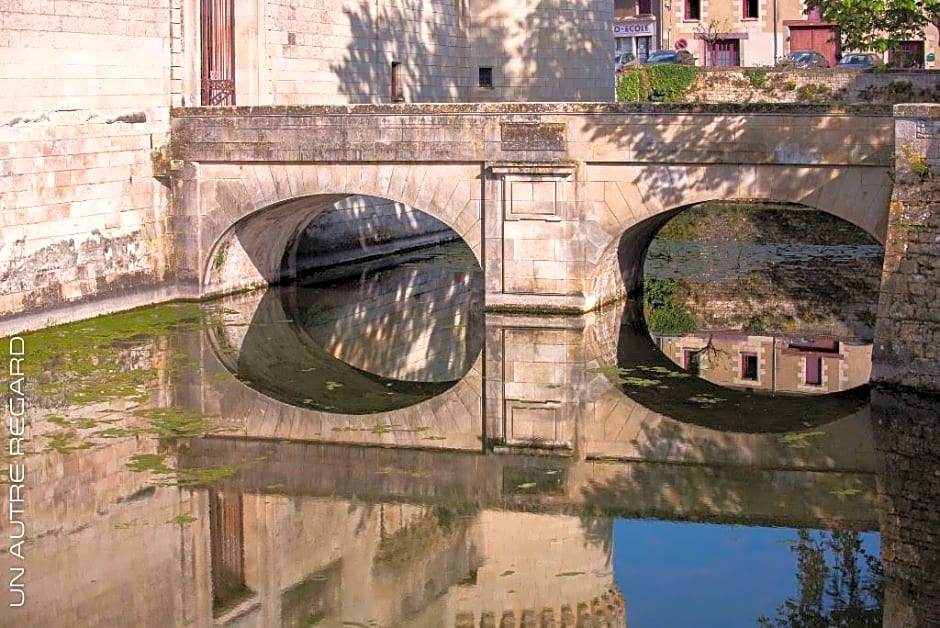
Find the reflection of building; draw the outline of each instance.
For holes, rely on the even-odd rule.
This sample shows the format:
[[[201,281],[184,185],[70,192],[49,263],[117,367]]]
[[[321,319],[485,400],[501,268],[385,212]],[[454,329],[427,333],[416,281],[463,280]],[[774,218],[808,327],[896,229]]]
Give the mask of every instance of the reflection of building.
[[[588,535],[580,518],[497,511],[470,513],[439,507],[399,504],[354,504],[348,501],[247,494],[224,495],[234,509],[229,512],[211,508],[221,495],[209,491],[210,574],[197,575],[197,586],[211,586],[215,594],[215,624],[223,626],[321,626],[364,625],[384,627],[507,626],[551,625],[552,620],[591,619],[597,627],[625,627],[624,601],[614,584],[609,559],[610,539],[592,529]],[[221,569],[226,557],[237,557],[233,564]]]
[[[726,386],[770,391],[815,394],[838,392],[868,383],[870,375],[872,345],[831,340],[819,340],[750,335],[733,333],[700,333],[682,337],[663,336],[656,339],[661,350],[676,364],[699,375],[710,382]]]

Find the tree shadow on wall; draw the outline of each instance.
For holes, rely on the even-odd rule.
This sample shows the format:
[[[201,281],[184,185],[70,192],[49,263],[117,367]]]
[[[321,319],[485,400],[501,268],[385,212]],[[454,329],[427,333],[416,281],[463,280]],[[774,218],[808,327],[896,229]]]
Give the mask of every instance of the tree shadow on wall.
[[[595,93],[597,77],[611,75],[610,99],[613,97],[612,61],[613,42],[609,35],[611,15],[591,4],[578,8],[578,18],[568,17],[572,9],[560,0],[543,0],[520,17],[494,3],[471,10],[469,0],[456,0],[451,11],[443,11],[447,3],[414,2],[400,5],[342,10],[352,38],[343,57],[329,67],[339,79],[339,90],[351,103],[384,102],[434,102],[582,100]],[[490,68],[491,87],[484,85],[485,77],[479,68]],[[599,68],[600,58],[610,62]],[[598,55],[598,47],[610,53]]]

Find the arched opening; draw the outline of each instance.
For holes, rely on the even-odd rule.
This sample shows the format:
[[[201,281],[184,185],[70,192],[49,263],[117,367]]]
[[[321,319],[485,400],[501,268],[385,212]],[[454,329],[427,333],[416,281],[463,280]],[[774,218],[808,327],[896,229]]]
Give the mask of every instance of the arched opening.
[[[255,254],[244,260],[266,264],[275,284],[234,319],[221,312],[213,339],[220,359],[233,374],[267,396],[296,406],[339,414],[368,414],[401,409],[438,395],[459,382],[475,364],[483,346],[483,273],[473,252],[445,223],[403,204],[373,197],[353,196],[341,199],[322,197],[289,202],[267,210],[233,230],[240,243],[250,243]],[[243,271],[246,266],[224,256],[219,273]],[[267,247],[263,236],[269,234]]]
[[[837,217],[803,206],[779,203],[711,202],[675,209],[655,216],[625,232],[603,259],[594,279],[600,302],[625,298],[620,326],[616,367],[625,392],[643,405],[677,419],[685,416],[693,423],[746,431],[780,431],[821,424],[862,408],[867,402],[872,340],[884,249],[871,235]]]
[[[343,264],[377,258],[395,253],[460,239],[460,234],[450,225],[421,210],[390,199],[363,195],[337,194],[319,194],[289,199],[252,211],[227,228],[206,250],[202,273],[203,295],[208,296],[292,281],[307,273]]]

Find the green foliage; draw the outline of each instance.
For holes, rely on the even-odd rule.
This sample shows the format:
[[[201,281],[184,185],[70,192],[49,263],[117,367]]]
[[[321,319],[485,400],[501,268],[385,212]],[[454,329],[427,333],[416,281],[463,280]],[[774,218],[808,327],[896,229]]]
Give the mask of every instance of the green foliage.
[[[744,73],[753,88],[762,89],[767,85],[767,78],[768,74],[766,69],[761,68],[745,68]]]
[[[805,13],[819,8],[822,20],[838,22],[842,50],[898,51],[901,41],[920,38],[927,24],[937,22],[940,17],[940,0],[807,0],[805,7]]]
[[[674,64],[659,64],[655,65],[630,68],[620,74],[617,82],[616,93],[618,102],[638,102],[642,101],[665,102],[674,102],[681,99],[688,91],[697,76],[697,69],[693,66]]]
[[[745,332],[753,334],[763,334],[766,330],[765,322],[760,315],[754,315],[749,319],[744,328]]]
[[[691,333],[696,330],[696,322],[683,304],[679,296],[679,284],[673,279],[659,279],[647,278],[644,284],[644,311],[648,326],[651,332],[669,335],[681,335]]]
[[[813,83],[809,83],[800,87],[797,91],[796,97],[799,102],[825,102],[832,96],[832,90],[826,85]]]
[[[797,593],[778,606],[775,617],[759,617],[757,624],[763,628],[791,628],[796,626],[810,628],[873,628],[882,626],[883,618],[884,582],[883,569],[879,558],[867,551],[858,532],[848,530],[824,531],[811,531],[800,529],[796,540],[791,543],[791,549],[797,556]]]

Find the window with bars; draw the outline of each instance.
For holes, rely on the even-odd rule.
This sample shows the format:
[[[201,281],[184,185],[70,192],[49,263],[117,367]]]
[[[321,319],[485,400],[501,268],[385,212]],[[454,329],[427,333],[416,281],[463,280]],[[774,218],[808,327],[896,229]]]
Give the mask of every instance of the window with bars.
[[[390,95],[392,102],[404,102],[404,92],[402,80],[402,70],[400,62],[391,62],[391,78]]]
[[[201,68],[201,105],[208,106],[235,105],[234,24],[234,0],[201,0],[200,6]]]

